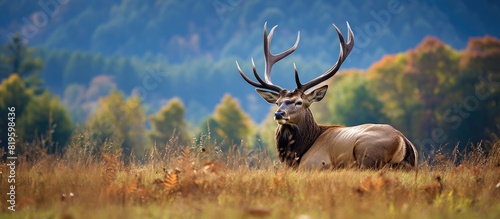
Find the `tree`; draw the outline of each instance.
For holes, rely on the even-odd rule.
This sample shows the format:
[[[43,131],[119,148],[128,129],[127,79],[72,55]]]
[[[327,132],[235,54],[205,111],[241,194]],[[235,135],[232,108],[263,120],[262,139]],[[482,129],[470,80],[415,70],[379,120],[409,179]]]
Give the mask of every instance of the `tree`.
[[[18,74],[12,74],[9,78],[5,79],[0,86],[0,113],[7,115],[7,111],[9,107],[15,108],[15,129],[18,142],[26,141],[31,142],[38,138],[43,138],[47,144],[45,149],[50,153],[58,153],[62,152],[65,145],[71,134],[73,127],[67,111],[59,101],[57,97],[51,95],[49,91],[44,91],[41,95],[35,96],[31,89],[26,88]],[[7,142],[5,136],[7,136],[7,117],[0,118],[1,125],[0,130],[2,145]]]
[[[252,146],[253,140],[253,128],[254,126],[249,116],[242,110],[237,101],[228,94],[225,94],[218,106],[217,104],[214,114],[208,119],[206,123],[202,124],[201,130],[204,131],[210,129],[211,138],[219,142],[223,151],[228,151],[229,148],[234,145],[240,145],[241,143]],[[201,133],[205,135],[209,133]]]
[[[19,137],[19,141],[24,141],[31,142],[39,138],[43,138],[47,144],[45,149],[50,153],[60,153],[64,147],[71,134],[73,126],[66,110],[60,103],[58,98],[52,95],[49,91],[42,88],[42,81],[39,77],[43,65],[40,58],[34,58],[34,50],[26,46],[20,35],[15,35],[11,40],[9,44],[5,46],[0,54],[0,60],[6,65],[10,65],[10,68],[1,69],[0,78],[5,79],[2,83],[0,102],[1,112],[6,111],[8,107],[14,107],[16,118],[16,133]],[[0,132],[4,132],[6,127],[2,127]],[[5,118],[1,118],[0,122],[4,123]]]
[[[411,75],[405,74],[407,59],[405,54],[394,55],[384,56],[381,60],[374,64],[368,69],[367,78],[370,84],[370,91],[374,93],[383,104],[382,112],[389,118],[390,124],[394,126],[411,138],[413,138],[414,123],[419,119],[413,115],[421,109],[420,103],[414,98],[416,90],[416,85],[415,81],[411,79]]]
[[[450,104],[446,103],[450,100],[456,101],[455,98],[450,98],[450,88],[455,82],[459,72],[458,67],[459,54],[453,49],[436,38],[432,37],[426,37],[417,48],[406,53],[407,58],[406,66],[404,74],[409,75],[409,78],[416,84],[414,99],[420,103],[421,109],[418,113],[419,120],[415,121],[415,127],[413,130],[413,135],[425,138],[432,138],[432,130],[441,125],[439,121],[442,113],[442,107]]]
[[[43,82],[40,78],[40,73],[43,67],[42,59],[34,57],[35,50],[27,47],[22,40],[21,36],[17,34],[18,35],[14,35],[9,44],[3,46],[2,50],[0,53],[0,64],[6,66],[0,70],[0,80],[6,79],[13,74],[18,74],[24,81],[27,87],[34,90],[37,95],[44,91],[40,88]]]
[[[107,97],[99,99],[99,103],[98,107],[94,113],[87,121],[86,126],[92,133],[93,140],[100,142],[110,141],[109,148],[100,148],[94,150],[116,151],[122,150],[122,158],[127,164],[130,160],[129,159],[134,155],[139,158],[143,155],[146,146],[145,127],[145,116],[141,106],[140,98],[134,96],[126,100],[124,99],[123,94],[115,90],[113,90]]]
[[[19,126],[23,127],[25,135],[23,139],[26,141],[31,142],[40,137],[44,139],[47,145],[45,145],[48,153],[62,153],[73,131],[73,125],[69,114],[65,107],[60,102],[58,97],[51,95],[50,91],[45,91],[40,95],[36,97],[36,98],[29,102],[25,111],[22,115],[18,122]]]
[[[189,139],[189,135],[186,129],[187,124],[184,119],[185,113],[185,109],[183,104],[181,100],[177,98],[174,98],[165,105],[155,114],[150,117],[151,125],[152,129],[149,135],[150,140],[156,144],[159,149],[164,147],[168,141],[172,139],[177,138],[181,144],[186,143]]]
[[[326,105],[327,111],[326,122],[330,124],[336,123],[351,126],[366,123],[387,123],[388,119],[382,111],[383,105],[377,98],[374,93],[369,90],[369,85],[364,72],[353,70],[343,71],[340,75],[336,77],[333,83],[329,87],[329,94],[322,104]],[[324,114],[325,110],[321,113]]]
[[[464,52],[458,52],[434,37],[427,37],[416,48],[405,53],[385,57],[368,70],[368,78],[372,86],[372,90],[384,104],[383,111],[391,121],[394,124],[410,137],[418,147],[426,152],[439,147],[443,147],[450,152],[459,142],[461,150],[469,142],[475,143],[488,138],[491,131],[496,131],[500,120],[498,115],[500,99],[499,72],[500,72],[500,40],[490,37],[472,39]]]
[[[25,86],[18,74],[13,74],[1,82],[0,89],[0,113],[5,116],[0,117],[0,140],[3,148],[6,152],[7,147],[8,133],[8,118],[9,108],[13,108],[15,114],[14,118],[16,120],[20,119],[20,115],[22,115],[27,107],[34,97],[33,92],[28,91]],[[22,137],[24,130],[19,127],[15,127],[17,135]]]
[[[500,40],[493,37],[488,36],[481,38],[474,38],[470,40],[460,59],[459,64],[460,71],[455,84],[450,89],[452,93],[459,94],[460,98],[453,105],[449,104],[450,113],[444,118],[448,128],[450,140],[451,139],[465,143],[470,142],[477,142],[489,139],[491,132],[498,131],[498,124],[500,124],[500,85],[500,49]]]

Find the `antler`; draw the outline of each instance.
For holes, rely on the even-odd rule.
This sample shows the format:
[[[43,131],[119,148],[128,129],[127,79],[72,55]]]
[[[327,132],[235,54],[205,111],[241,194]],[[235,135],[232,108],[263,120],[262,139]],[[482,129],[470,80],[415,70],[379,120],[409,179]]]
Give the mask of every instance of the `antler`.
[[[278,92],[278,93],[284,89],[273,84],[271,80],[271,72],[273,65],[296,50],[300,39],[300,30],[298,33],[297,38],[295,43],[292,47],[285,51],[276,55],[272,54],[270,50],[270,45],[273,35],[275,29],[277,25],[273,27],[268,36],[267,31],[267,21],[264,25],[264,44],[265,66],[265,81],[258,75],[253,58],[252,61],[252,67],[254,75],[258,82],[256,82],[247,77],[241,69],[237,61],[236,62],[237,67],[240,74],[243,78],[246,81],[254,87],[266,89]]]
[[[326,81],[336,74],[336,73],[353,48],[354,44],[354,36],[348,22],[347,23],[348,31],[348,42],[346,43],[342,34],[335,24],[332,24],[336,31],[339,37],[340,43],[340,53],[337,62],[328,70],[321,75],[314,79],[304,84],[301,84],[297,70],[294,64],[294,68],[295,77],[297,88],[305,93],[308,90],[321,84],[321,83]]]

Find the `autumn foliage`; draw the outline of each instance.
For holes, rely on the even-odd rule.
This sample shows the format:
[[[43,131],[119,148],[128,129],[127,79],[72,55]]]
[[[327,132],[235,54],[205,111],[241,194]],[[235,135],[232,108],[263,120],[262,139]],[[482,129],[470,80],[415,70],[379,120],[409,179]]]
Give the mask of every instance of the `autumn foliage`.
[[[463,150],[471,143],[481,143],[486,150],[490,149],[493,142],[499,138],[500,129],[500,89],[500,40],[489,36],[482,38],[472,38],[464,51],[455,50],[435,37],[427,37],[415,48],[406,52],[387,56],[375,63],[366,71],[352,70],[343,71],[332,80],[325,106],[318,106],[315,113],[321,121],[329,123],[338,123],[346,125],[355,125],[363,123],[388,123],[399,129],[414,142],[424,156],[435,154],[438,148],[449,153],[458,145],[459,149]]]

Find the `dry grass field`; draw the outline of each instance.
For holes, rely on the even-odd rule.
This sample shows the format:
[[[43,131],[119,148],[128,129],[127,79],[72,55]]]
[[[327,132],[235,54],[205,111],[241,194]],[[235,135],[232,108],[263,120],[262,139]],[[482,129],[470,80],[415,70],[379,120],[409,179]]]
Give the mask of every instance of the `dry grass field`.
[[[164,152],[153,151],[140,163],[123,164],[115,153],[90,153],[83,143],[74,143],[63,157],[48,156],[37,150],[30,152],[30,156],[19,156],[16,179],[16,212],[8,211],[9,204],[4,199],[1,203],[0,218],[195,218],[500,218],[500,142],[496,142],[488,155],[476,149],[464,155],[461,165],[452,165],[453,161],[440,156],[436,165],[422,164],[417,172],[386,169],[377,171],[371,170],[343,169],[320,172],[299,172],[286,168],[263,152],[255,151],[232,151],[224,155],[213,146],[175,147],[167,146]],[[2,163],[1,183],[3,198],[7,200],[7,166]]]

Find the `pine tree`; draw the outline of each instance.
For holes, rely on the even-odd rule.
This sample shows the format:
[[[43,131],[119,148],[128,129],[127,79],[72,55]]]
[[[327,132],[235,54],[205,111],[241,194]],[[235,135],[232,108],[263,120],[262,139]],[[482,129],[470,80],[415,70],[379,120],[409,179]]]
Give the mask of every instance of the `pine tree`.
[[[4,80],[13,74],[18,74],[23,80],[27,88],[34,89],[35,94],[39,94],[43,92],[42,86],[43,82],[40,77],[40,74],[43,67],[43,63],[41,59],[34,57],[35,50],[27,46],[22,40],[21,35],[14,35],[9,44],[5,45],[1,48],[0,55],[0,65],[2,65],[2,68],[0,68],[0,80]]]

